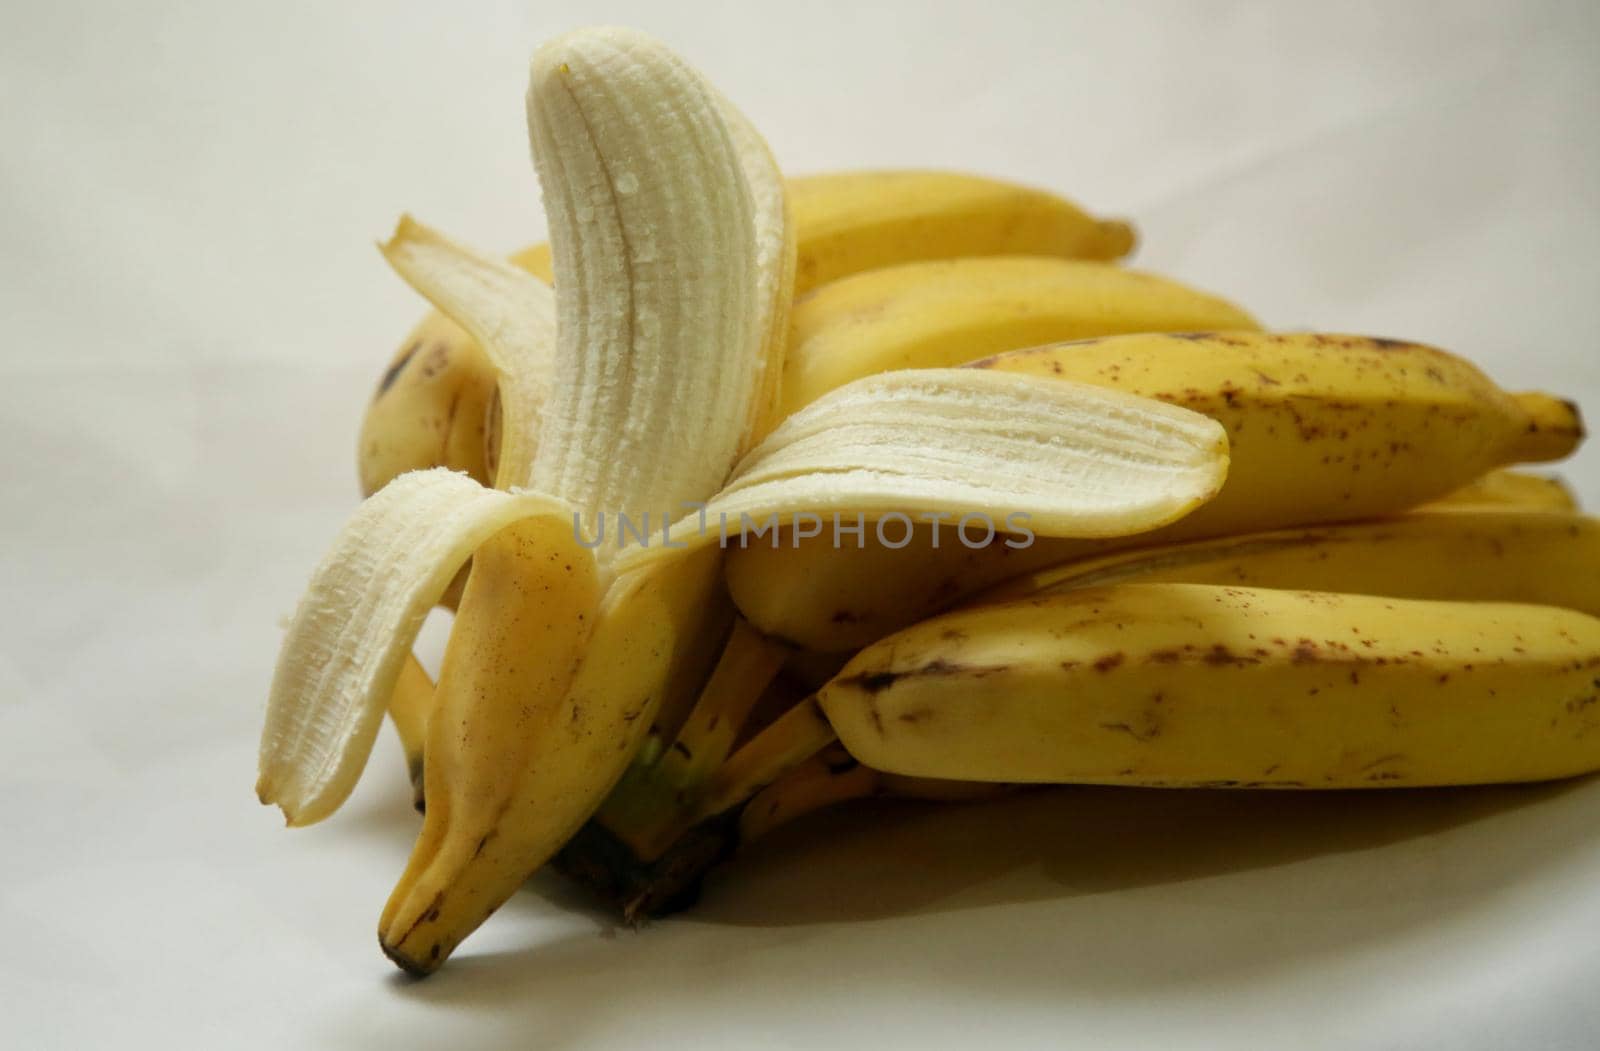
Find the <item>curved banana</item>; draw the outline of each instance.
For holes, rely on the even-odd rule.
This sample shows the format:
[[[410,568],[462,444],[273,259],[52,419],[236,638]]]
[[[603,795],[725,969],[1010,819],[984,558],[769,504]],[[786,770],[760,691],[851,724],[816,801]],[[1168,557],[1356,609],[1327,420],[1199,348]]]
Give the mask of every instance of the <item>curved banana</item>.
[[[1580,510],[1577,498],[1565,481],[1559,477],[1514,470],[1494,470],[1425,506],[1440,509],[1472,509],[1495,508],[1573,512]]]
[[[1234,459],[1228,485],[1215,501],[1175,532],[1193,537],[1255,526],[1335,520],[1386,513],[1445,495],[1497,466],[1567,457],[1584,437],[1576,405],[1541,394],[1506,394],[1466,359],[1424,345],[1355,336],[1312,334],[1217,333],[1182,336],[1132,336],[1005,354],[978,364],[1005,371],[1106,385],[1201,411],[1224,425],[1235,445],[1260,445],[1262,455]]]
[[[1137,237],[1129,224],[1120,220],[1098,220],[1055,194],[992,178],[962,173],[906,170],[833,173],[790,179],[790,200],[802,248],[795,273],[797,295],[849,275],[913,260],[996,255],[1034,255],[1109,261],[1123,257],[1133,249]]]
[[[1354,593],[1416,599],[1512,602],[1565,607],[1600,617],[1600,519],[1560,512],[1488,510],[1421,510],[1391,519],[1248,534],[1126,551],[1058,566],[1021,577],[979,597],[980,602],[1002,601],[1113,583],[1186,583]]]
[[[1227,482],[1215,498],[1173,526],[1114,542],[1118,548],[1390,514],[1441,497],[1502,464],[1561,458],[1574,449],[1584,434],[1576,407],[1541,394],[1506,394],[1464,360],[1431,347],[1359,337],[1311,334],[1224,333],[1189,335],[1133,335],[1020,351],[977,363],[989,369],[1100,385],[1192,408],[1218,421],[1229,433],[1231,458]],[[802,540],[786,536],[730,550],[726,568],[729,589],[741,611],[759,630],[803,648],[832,652],[856,649],[1010,577],[1113,547],[1041,538],[1026,547],[1011,547],[977,529],[970,537],[948,522],[922,525],[903,547],[889,547],[870,538],[835,548],[829,535]]]
[[[1053,342],[1127,333],[1257,328],[1250,315],[1227,301],[1159,276],[1103,263],[1045,257],[995,256],[907,263],[869,271],[835,281],[799,299],[795,305],[782,387],[782,415],[787,415],[851,380],[892,369],[945,367],[964,364],[994,354]]]
[[[1529,781],[1572,776],[1600,766],[1600,619],[1559,608],[1495,603],[1430,602],[1323,593],[1181,584],[1129,584],[1079,590],[957,612],[913,627],[862,651],[818,696],[818,704],[850,753],[869,766],[910,775],[965,779],[1179,787],[1363,788]]]
[[[379,922],[380,944],[391,959],[408,971],[426,974],[446,958],[456,943],[500,905],[525,875],[524,858],[540,848],[547,822],[529,819],[529,774],[544,770],[543,755],[575,677],[598,664],[585,658],[598,618],[610,628],[616,606],[599,611],[604,590],[595,560],[576,545],[568,521],[546,517],[498,535],[478,549],[448,643],[429,719],[424,773],[428,794],[423,827],[405,871]],[[642,706],[646,698],[634,696],[630,703]]]

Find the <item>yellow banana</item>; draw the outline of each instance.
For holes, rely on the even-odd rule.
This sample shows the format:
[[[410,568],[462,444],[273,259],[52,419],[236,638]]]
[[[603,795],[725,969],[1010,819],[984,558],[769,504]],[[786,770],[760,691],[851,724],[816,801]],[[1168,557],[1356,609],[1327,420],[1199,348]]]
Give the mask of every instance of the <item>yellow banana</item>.
[[[870,535],[835,548],[831,534],[801,540],[778,536],[730,550],[726,569],[729,589],[741,611],[759,630],[804,648],[830,652],[856,649],[1010,577],[1108,549],[1384,515],[1438,498],[1503,464],[1561,458],[1583,438],[1576,407],[1541,394],[1505,394],[1469,363],[1431,347],[1358,337],[1305,334],[1225,333],[1192,335],[1130,335],[1016,352],[978,363],[990,369],[1101,385],[1192,408],[1218,421],[1229,432],[1231,461],[1227,481],[1214,499],[1171,527],[1105,544],[1038,539],[1026,548],[958,533],[953,522],[921,526],[904,547],[889,548]]]
[[[549,746],[548,735],[561,729],[562,703],[580,670],[598,666],[584,659],[604,591],[594,560],[575,557],[569,523],[553,517],[537,519],[501,533],[478,549],[447,648],[428,725],[425,771],[428,796],[423,827],[407,868],[380,919],[380,944],[399,966],[419,974],[431,970],[514,890],[519,878],[507,885],[506,870],[543,847],[544,823],[527,819],[531,775],[543,773],[541,747]],[[642,707],[646,698],[632,696],[631,702]]]
[[[1097,220],[1054,194],[983,176],[937,171],[868,171],[825,174],[789,180],[790,200],[802,249],[798,258],[795,287],[797,295],[849,275],[913,260],[995,255],[1034,255],[1109,261],[1123,257],[1133,249],[1136,237],[1131,225],[1119,220]]]
[[[989,355],[1053,342],[1128,333],[1257,328],[1253,318],[1229,302],[1158,276],[1096,262],[1033,256],[998,256],[915,262],[869,271],[831,282],[796,301],[782,385],[782,415],[786,415],[851,380],[887,370],[961,365]]]
[[[1178,787],[1367,788],[1544,780],[1600,769],[1600,619],[1543,605],[1438,602],[1185,584],[1133,584],[1084,589],[958,612],[922,623],[866,649],[817,695],[819,705],[851,754],[867,765],[904,774],[985,781],[1086,783]]]
[[[1580,509],[1575,495],[1561,478],[1514,470],[1495,470],[1427,505],[1441,509],[1469,509],[1496,508],[1574,512]]]
[[[1417,599],[1514,602],[1565,607],[1600,617],[1600,519],[1560,512],[1499,510],[1420,510],[1391,519],[1248,534],[1126,551],[1063,565],[1019,577],[980,597],[982,601],[999,601],[1107,584],[1171,582],[1355,593]]]

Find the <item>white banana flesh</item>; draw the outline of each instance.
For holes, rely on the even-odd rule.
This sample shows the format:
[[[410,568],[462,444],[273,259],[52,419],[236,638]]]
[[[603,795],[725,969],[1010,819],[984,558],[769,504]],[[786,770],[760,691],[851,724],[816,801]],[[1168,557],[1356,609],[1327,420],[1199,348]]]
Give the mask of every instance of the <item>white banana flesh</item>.
[[[531,475],[532,488],[563,495],[589,516],[674,508],[714,493],[740,454],[756,410],[767,330],[759,284],[755,207],[740,152],[722,116],[722,103],[705,81],[676,56],[631,30],[594,30],[546,45],[535,55],[528,98],[528,124],[551,232],[558,313],[556,362]],[[772,186],[780,186],[775,167],[766,173]]]

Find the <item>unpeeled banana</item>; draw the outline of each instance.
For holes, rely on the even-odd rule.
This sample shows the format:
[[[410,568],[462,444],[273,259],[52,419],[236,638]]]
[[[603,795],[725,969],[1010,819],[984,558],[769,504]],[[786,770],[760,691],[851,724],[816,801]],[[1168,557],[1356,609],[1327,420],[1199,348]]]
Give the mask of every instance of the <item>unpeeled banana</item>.
[[[1502,464],[1559,459],[1576,447],[1584,432],[1575,406],[1542,394],[1505,394],[1469,363],[1444,351],[1420,345],[1341,335],[1242,333],[1131,335],[1015,352],[978,363],[986,370],[1095,384],[1188,407],[1219,421],[1230,434],[1229,478],[1214,500],[1167,529],[1118,540],[1114,546],[1145,546],[1177,540],[1385,515],[1445,496]],[[960,531],[948,522],[922,524],[902,547],[879,543],[874,535],[835,546],[832,536],[768,538],[730,550],[726,571],[730,591],[744,615],[759,629],[803,648],[832,652],[858,648],[1010,577],[1097,552],[1090,544],[1039,539],[1025,546]]]
[[[1084,589],[961,611],[915,626],[863,651],[818,694],[818,703],[851,755],[869,766],[902,774],[988,781],[1068,782],[1174,787],[1361,788],[1482,783],[1563,777],[1600,768],[1600,620],[1562,608],[1494,603],[1449,603],[1193,584],[1128,584]]]
[[[1435,507],[1387,519],[1240,535],[1132,550],[1065,564],[1016,578],[977,599],[990,602],[1114,583],[1173,582],[1314,591],[1331,591],[1421,599],[1513,602],[1565,607],[1600,617],[1600,518],[1559,512],[1487,509],[1478,511]]]
[[[1438,508],[1495,508],[1560,511],[1577,511],[1579,506],[1576,496],[1561,478],[1522,471],[1503,469],[1492,471],[1433,502]]]
[[[1158,276],[1096,262],[1042,257],[996,256],[909,263],[863,272],[819,288],[796,302],[782,386],[782,416],[853,379],[893,369],[959,366],[989,355],[1059,341],[1126,333],[1257,328],[1250,315],[1227,301]]]
[[[1051,256],[1104,261],[1116,260],[1131,252],[1137,239],[1132,227],[1122,220],[1098,220],[1055,194],[984,176],[963,173],[928,171],[868,171],[823,174],[791,180],[789,190],[797,233],[805,247],[797,261],[795,289],[798,294],[853,274],[916,260],[1001,255]]]

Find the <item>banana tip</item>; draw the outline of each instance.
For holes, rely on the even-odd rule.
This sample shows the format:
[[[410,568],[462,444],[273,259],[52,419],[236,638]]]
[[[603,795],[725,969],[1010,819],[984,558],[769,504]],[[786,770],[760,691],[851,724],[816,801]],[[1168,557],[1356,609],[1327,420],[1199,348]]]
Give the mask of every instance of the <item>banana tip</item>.
[[[410,978],[419,980],[430,976],[436,971],[440,961],[437,951],[428,965],[420,962],[397,945],[392,945],[380,930],[378,939],[381,950],[388,959]]]
[[[1582,443],[1586,436],[1586,428],[1580,408],[1575,401],[1535,392],[1525,392],[1514,395],[1515,399],[1527,415],[1527,425],[1516,450],[1520,459],[1533,462],[1544,462],[1561,459],[1569,455]]]
[[[392,231],[387,239],[378,241],[377,246],[380,252],[387,257],[393,253],[405,242],[417,236],[419,232],[426,229],[408,213],[402,213],[398,218]]]
[[[1139,239],[1136,229],[1131,222],[1120,219],[1112,219],[1099,222],[1100,233],[1105,242],[1109,258],[1118,259],[1128,256],[1133,253],[1138,246]]]

